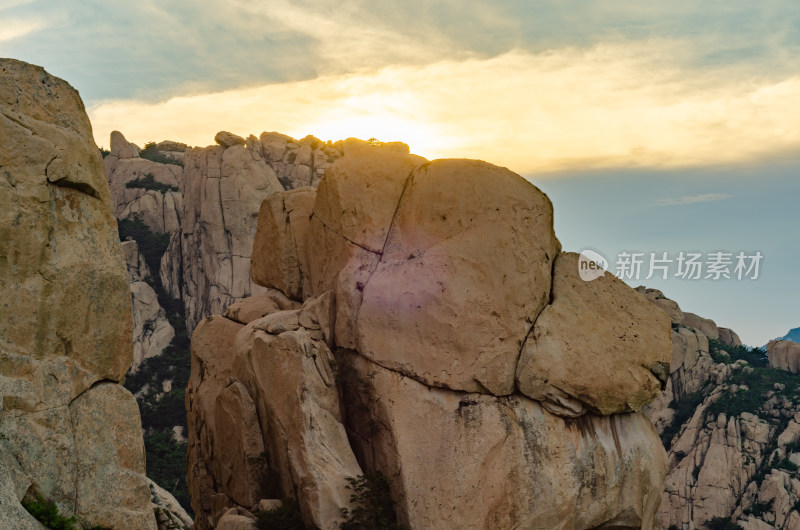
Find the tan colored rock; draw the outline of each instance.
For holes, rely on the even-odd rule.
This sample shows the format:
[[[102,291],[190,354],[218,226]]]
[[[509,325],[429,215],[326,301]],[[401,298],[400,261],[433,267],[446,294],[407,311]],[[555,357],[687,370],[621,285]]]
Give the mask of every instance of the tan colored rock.
[[[744,493],[747,485],[763,460],[769,456],[766,452],[772,432],[768,423],[751,414],[746,413],[737,418],[727,418],[724,413],[715,418],[706,418],[706,408],[717,399],[725,399],[725,389],[720,387],[713,391],[697,409],[672,447],[672,454],[682,456],[675,459],[666,480],[659,515],[662,527],[679,526],[690,521],[698,528],[714,517],[729,517],[733,512],[739,499]]]
[[[643,295],[650,301],[665,311],[670,317],[673,324],[679,324],[683,322],[684,317],[679,305],[675,301],[665,297],[662,291],[657,289],[647,288],[643,286],[639,286],[635,290]]]
[[[669,299],[663,298],[655,301],[655,304],[666,312],[670,317],[672,323],[678,323],[682,322],[683,318],[683,313],[678,305],[675,301]]]
[[[190,530],[193,525],[193,520],[184,509],[172,495],[148,478],[147,482],[151,493],[151,505],[156,517],[157,524],[159,530]]]
[[[115,216],[119,219],[138,217],[155,233],[173,233],[179,231],[183,212],[182,196],[179,191],[183,175],[183,169],[176,165],[159,163],[140,158],[122,159],[110,166],[110,155],[106,159],[106,172],[110,187]],[[156,190],[147,182],[151,176],[155,184],[169,187],[171,189]]]
[[[181,293],[186,308],[187,329],[191,330],[205,316],[222,312],[224,308],[248,296],[262,292],[250,279],[250,261],[259,208],[265,196],[283,189],[272,170],[255,151],[239,145],[226,149],[216,146],[186,151],[184,165],[184,217],[181,223],[181,238],[171,242],[168,252],[179,255],[182,266],[178,269],[174,259],[169,269],[182,271],[185,288]]]
[[[327,229],[372,253],[382,253],[385,244],[404,189],[412,171],[418,166],[426,162],[423,158],[408,154],[407,146],[404,152],[371,146],[366,142],[351,139],[347,141],[349,155],[337,161],[329,170],[318,189],[313,211],[314,215]]]
[[[715,364],[709,354],[709,339],[700,331],[686,327],[682,319],[676,320],[679,315],[676,310],[671,316],[673,326],[672,337],[672,359],[670,363],[670,376],[665,389],[655,401],[643,408],[643,412],[650,418],[659,433],[663,433],[665,428],[671,424],[675,415],[675,410],[669,404],[679,403],[687,396],[702,389],[707,383],[720,384],[732,373],[732,365]],[[635,290],[645,296],[649,301],[670,313],[670,308],[680,309],[659,290],[640,286]]]
[[[552,207],[548,198],[534,186],[508,170],[482,162],[462,160],[440,160],[422,166],[413,172],[397,209],[380,262],[363,287],[363,303],[357,313],[358,351],[383,366],[404,373],[429,385],[501,395],[512,393],[519,350],[532,324],[549,299],[551,265],[560,248],[552,229]],[[369,249],[375,244],[369,235],[351,234]],[[337,315],[337,343],[344,345],[339,339],[341,313]],[[319,187],[318,200],[332,167]],[[337,304],[343,293],[337,289]]]
[[[9,353],[29,352],[37,358],[67,356],[100,379],[120,381],[130,362],[130,316],[126,274],[110,208],[99,152],[91,138],[91,129],[77,93],[65,83],[32,66],[11,60],[4,60],[0,94],[0,108],[3,139],[0,157],[3,178],[0,182],[0,238],[4,243],[0,253],[0,289],[6,302],[0,305],[0,348]],[[19,90],[30,90],[29,94],[18,96]]]
[[[217,483],[235,503],[242,506],[251,506],[257,503],[263,491],[264,470],[267,465],[263,436],[258,424],[255,405],[246,388],[239,382],[232,382],[217,395],[215,406],[214,458],[211,463]]]
[[[295,141],[292,138],[283,134],[275,132],[265,132],[260,135],[260,140],[262,144],[264,156],[267,162],[279,162],[283,161],[284,154],[286,150],[287,143]]]
[[[317,340],[323,339],[329,348],[334,348],[335,339],[336,300],[334,291],[329,291],[315,298],[310,299],[305,302],[298,316],[298,321],[299,325],[310,331],[311,336]],[[318,332],[320,336],[315,336]]]
[[[587,414],[576,420],[564,419],[546,412],[538,403],[522,396],[501,397],[429,387],[373,363],[358,354],[343,352],[339,365],[351,370],[344,387],[346,418],[356,452],[369,469],[379,469],[392,480],[392,490],[402,522],[412,528],[460,529],[469,528],[591,528],[613,523],[621,527],[651,528],[667,466],[664,452],[653,427],[638,413],[603,417]]]
[[[709,339],[715,340],[719,339],[719,331],[715,322],[710,319],[703,318],[693,313],[684,312],[684,318],[683,323],[703,333]]]
[[[243,145],[247,142],[243,137],[236,135],[226,131],[219,131],[215,136],[215,142],[224,148],[227,148],[239,145]]]
[[[240,513],[240,510],[236,508],[230,508],[220,519],[216,527],[216,530],[256,530],[255,520],[251,514],[244,515]]]
[[[333,329],[333,293],[329,293],[300,309],[279,310],[244,326],[220,316],[201,321],[192,339],[193,369],[187,394],[189,414],[189,442],[188,473],[198,529],[212,528],[221,523],[221,517],[231,507],[254,507],[262,499],[280,496],[293,497],[299,493],[299,505],[306,522],[324,530],[338,528],[342,508],[348,507],[350,492],[346,488],[348,477],[361,475],[361,471],[350,448],[342,422],[337,389],[331,364],[332,354],[324,342],[324,329]],[[240,315],[246,306],[263,304],[263,295],[260,302],[245,300],[235,314]],[[283,301],[275,291],[269,291],[279,301]],[[300,327],[301,314],[303,322],[312,329]],[[267,479],[271,472],[280,479]]]
[[[767,355],[769,359],[769,367],[787,371],[794,374],[800,373],[800,344],[792,341],[778,340],[771,340],[767,346]]]
[[[125,258],[128,274],[128,278],[131,283],[144,280],[150,275],[143,257],[138,250],[138,243],[134,240],[127,240],[120,243]]]
[[[518,384],[522,393],[545,403],[566,398],[577,401],[601,414],[637,411],[657,397],[667,380],[672,349],[670,339],[670,320],[666,314],[644,300],[620,280],[608,273],[590,282],[583,281],[578,274],[578,254],[564,253],[556,259],[553,278],[552,301],[542,312],[524,346],[517,371]]]
[[[150,490],[142,474],[145,464],[145,454],[139,419],[139,409],[132,395],[120,385],[109,383],[100,383],[85,392],[70,404],[70,415],[72,419],[78,472],[75,479],[78,484],[76,516],[88,526],[99,526],[111,528],[156,528],[153,511],[150,506]]]
[[[179,142],[166,140],[156,143],[157,147],[159,151],[172,152],[183,152],[190,147],[186,144]]]
[[[123,134],[118,131],[112,131],[110,138],[110,155],[121,160],[124,159],[139,158],[139,150],[135,145],[127,141]]]
[[[167,318],[164,310],[160,305],[156,294],[152,287],[142,280],[130,284],[133,314],[133,360],[130,368],[130,372],[136,372],[141,364],[145,359],[161,355],[166,347],[170,344],[175,335],[175,331]]]
[[[274,289],[268,289],[265,293],[245,299],[232,305],[226,309],[224,316],[229,319],[242,324],[246,324],[270,314],[291,309],[299,309],[302,304],[288,298],[281,292]]]
[[[0,353],[0,395],[4,396],[0,416],[0,476],[4,476],[0,489],[0,528],[29,528],[30,520],[19,516],[19,502],[27,493],[36,493],[56,502],[64,515],[76,515],[87,525],[105,523],[119,527],[124,516],[126,529],[156,529],[145,479],[140,420],[134,398],[119,385],[131,361],[131,312],[126,265],[118,240],[100,153],[92,138],[91,127],[78,94],[67,83],[34,66],[14,60],[0,58],[0,241]]]
[[[317,192],[312,188],[301,188],[294,190],[275,193],[267,197],[261,204],[251,259],[251,274],[254,283],[266,287],[273,287],[280,290],[290,297],[301,301],[311,295],[311,281],[308,261],[310,253],[315,253],[317,249],[307,248],[307,242],[310,229],[310,220]]]
[[[256,511],[261,512],[273,511],[283,506],[283,502],[278,499],[261,499],[258,504]]]
[[[5,527],[23,530],[42,530],[43,526],[22,506],[20,500],[24,498],[31,483],[12,454],[3,447],[0,451],[0,520]],[[36,492],[31,491],[31,497]]]
[[[337,345],[354,348],[356,342],[355,324],[362,298],[362,292],[376,267],[406,183],[413,169],[426,160],[403,151],[370,146],[367,142],[348,140],[351,157],[342,158],[332,165],[318,188],[307,246],[311,291],[315,296],[331,290],[336,290],[339,327],[336,331]]]
[[[378,254],[368,251],[327,229],[317,217],[312,217],[310,234],[306,246],[314,256],[314,260],[309,260],[309,267],[312,293],[316,295],[333,290],[337,295],[337,320],[338,326],[335,332],[337,346],[342,347],[356,347],[356,320],[352,317],[358,314],[361,306],[364,288],[370,279],[380,259]]]
[[[259,418],[263,418],[262,429],[269,437],[271,465],[280,472],[284,496],[298,491],[300,511],[306,521],[323,530],[336,529],[341,518],[341,509],[349,507],[350,492],[346,489],[347,478],[359,476],[362,472],[352,452],[342,421],[337,389],[331,364],[334,356],[323,342],[313,340],[307,330],[288,331],[275,336],[258,330],[258,321],[254,321],[240,333],[233,373],[256,397]]]
[[[232,420],[238,415],[244,424],[258,423],[269,467],[278,479],[279,490],[272,497],[296,498],[305,522],[324,529],[338,528],[342,508],[351,507],[346,478],[377,469],[390,477],[401,523],[413,528],[529,528],[652,527],[667,466],[665,453],[648,419],[637,413],[598,416],[570,395],[543,405],[514,391],[517,360],[525,337],[550,297],[552,265],[560,249],[552,230],[552,206],[539,190],[507,170],[476,161],[438,161],[425,164],[401,144],[374,145],[351,140],[327,146],[305,139],[298,143],[264,133],[259,143],[250,137],[245,148],[279,160],[278,176],[300,159],[316,165],[329,150],[345,156],[332,163],[317,191],[308,228],[296,231],[286,200],[302,193],[269,196],[262,206],[252,276],[304,304],[280,309],[275,299],[260,295],[230,306],[226,316],[202,320],[194,336],[192,377],[187,394],[190,423],[189,474],[199,530],[258,506],[236,466],[242,452],[219,438],[223,429],[231,440],[243,440]],[[635,308],[659,321],[655,354],[632,347],[633,356],[656,355],[661,363],[655,370],[666,379],[671,352],[668,315],[625,286]],[[232,426],[223,426],[221,403],[234,388],[237,406],[225,409]],[[256,410],[239,406],[249,396]],[[560,418],[550,410],[580,418]],[[334,364],[332,349],[341,357]]]
[[[777,444],[780,449],[784,449],[788,445],[800,440],[800,422],[797,421],[799,418],[800,413],[788,422],[786,429],[777,437]]]
[[[263,438],[257,418],[251,415],[237,417],[235,429],[231,430],[231,406],[237,400],[223,398],[222,404],[218,400],[219,396],[231,383],[231,366],[233,361],[235,336],[244,326],[220,316],[202,320],[192,337],[192,369],[186,395],[188,431],[187,462],[187,480],[195,517],[195,529],[200,530],[213,529],[225,512],[237,503],[227,494],[225,487],[240,492],[249,488],[253,490],[240,498],[247,500],[263,498],[267,492],[261,491],[268,472],[262,458],[251,462],[226,460],[225,455],[253,455],[251,440]],[[243,395],[236,410],[254,412]],[[228,430],[217,429],[216,421],[219,416]],[[218,412],[217,407],[221,404],[225,408]]]
[[[741,339],[739,337],[737,333],[728,328],[720,327],[718,328],[719,334],[719,340],[724,343],[728,345],[733,347],[742,345]]]

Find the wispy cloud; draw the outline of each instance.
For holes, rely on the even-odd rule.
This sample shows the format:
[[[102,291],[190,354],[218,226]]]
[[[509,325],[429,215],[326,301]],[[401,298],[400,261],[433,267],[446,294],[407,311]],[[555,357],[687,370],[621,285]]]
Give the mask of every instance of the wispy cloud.
[[[354,74],[322,76],[314,79],[173,99],[159,103],[108,101],[90,109],[98,143],[107,144],[109,131],[119,129],[136,142],[170,138],[200,145],[208,144],[218,130],[226,129],[243,134],[277,129],[300,137],[310,134],[333,140],[352,136],[405,141],[422,156],[483,158],[523,173],[609,167],[674,167],[743,162],[800,150],[800,76],[768,78],[743,77],[731,66],[704,71],[702,76],[681,68],[678,61],[687,50],[679,43],[655,40],[597,45],[587,49],[567,48],[539,53],[516,51],[491,58],[440,61],[425,65],[407,65]]]
[[[709,193],[705,194],[700,194],[684,196],[677,198],[663,198],[658,200],[653,203],[654,206],[677,206],[698,203],[720,201],[732,198],[734,195],[715,193]]]

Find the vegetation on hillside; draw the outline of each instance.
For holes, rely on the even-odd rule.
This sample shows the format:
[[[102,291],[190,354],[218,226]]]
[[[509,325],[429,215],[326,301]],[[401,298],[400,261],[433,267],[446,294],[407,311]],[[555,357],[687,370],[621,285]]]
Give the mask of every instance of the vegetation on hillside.
[[[169,191],[179,191],[179,189],[175,186],[165,184],[155,181],[155,177],[153,175],[148,173],[144,177],[140,177],[130,181],[126,182],[125,187],[130,189],[133,188],[138,188],[156,191],[162,194],[162,195]]]
[[[260,530],[310,530],[304,523],[301,517],[299,509],[296,502],[292,500],[284,500],[282,506],[275,509],[256,513],[256,528]]]
[[[190,339],[186,328],[183,302],[169,295],[161,282],[159,272],[161,259],[169,243],[169,235],[153,233],[139,217],[118,221],[120,239],[124,241],[129,238],[135,239],[150,273],[145,280],[154,289],[159,302],[175,332],[174,338],[161,355],[146,359],[135,372],[126,376],[125,387],[136,395],[141,414],[147,460],[147,475],[154,481],[173,495],[191,515],[190,502],[185,473],[186,443],[175,440],[173,427],[181,427],[184,437],[187,433],[187,427],[184,400],[190,371]],[[172,387],[169,392],[163,392],[162,381],[171,380]]]
[[[61,514],[55,502],[46,499],[40,495],[36,500],[22,502],[23,507],[46,528],[56,530],[73,530],[77,529],[77,520],[74,516],[66,517]]]
[[[348,487],[352,492],[350,499],[351,509],[342,509],[342,515],[345,520],[340,525],[341,530],[399,530],[394,504],[390,494],[390,481],[380,471],[359,476],[348,478]]]
[[[660,436],[662,443],[668,451],[671,447],[672,441],[674,437],[680,430],[684,423],[690,419],[698,406],[702,403],[705,398],[705,394],[702,388],[700,391],[689,393],[685,395],[678,401],[674,400],[670,402],[668,406],[676,411],[670,424],[666,426]]]
[[[171,164],[183,167],[183,163],[179,160],[177,160],[159,151],[155,142],[148,142],[139,153],[140,158],[142,158],[164,164]]]

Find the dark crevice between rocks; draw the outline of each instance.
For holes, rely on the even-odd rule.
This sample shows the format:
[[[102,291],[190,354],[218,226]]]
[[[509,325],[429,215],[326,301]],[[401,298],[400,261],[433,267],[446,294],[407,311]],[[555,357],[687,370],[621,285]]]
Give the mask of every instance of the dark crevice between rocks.
[[[547,302],[536,315],[532,318],[530,327],[527,333],[521,343],[514,364],[514,388],[512,392],[519,392],[517,377],[517,372],[521,358],[523,352],[528,340],[534,340],[533,336],[537,320],[547,307],[553,304],[554,300],[554,292],[555,264],[559,254],[557,251],[556,256],[551,258],[550,279],[550,285],[547,296]]]
[[[299,298],[305,298],[306,294],[303,287],[305,283],[305,277],[303,267],[301,266],[303,262],[300,258],[300,250],[298,246],[297,238],[295,237],[291,220],[291,214],[293,210],[287,209],[286,205],[285,196],[281,196],[281,205],[282,211],[285,215],[285,224],[287,228],[287,234],[289,239],[292,243],[294,251],[294,258],[297,265],[298,277],[297,293]],[[283,293],[288,298],[292,299],[291,294]],[[313,210],[309,220],[313,217]],[[286,285],[288,291],[291,287]],[[278,289],[279,291],[283,292],[282,290]]]
[[[85,389],[78,394],[73,398],[71,400],[69,404],[70,405],[79,398],[91,390],[103,384],[111,384],[116,385],[119,383],[110,379],[103,378],[98,380],[94,382]]]
[[[325,229],[331,233],[360,248],[372,254],[379,256],[382,254],[354,241],[330,228],[323,220],[312,211],[311,219],[316,218]]]
[[[99,193],[89,184],[62,179],[55,181],[51,181],[48,176],[48,183],[54,186],[64,188],[72,189],[96,199],[101,200]],[[55,158],[48,163],[48,171],[49,169],[49,165],[57,158]]]
[[[383,260],[384,254],[392,232],[396,219],[398,215],[406,193],[412,187],[415,172],[428,164],[416,167],[410,171],[406,178],[390,222],[386,234],[383,244],[379,253],[378,252],[379,259],[375,266],[370,272],[365,282],[358,288],[361,299],[355,311],[354,324],[354,328],[357,332],[361,306],[363,303],[364,292],[376,270]]]
[[[78,442],[76,438],[76,419],[71,405],[79,398],[86,393],[102,384],[110,383],[112,384],[116,384],[116,382],[106,379],[100,379],[90,385],[71,400],[67,409],[70,416],[70,424],[72,432],[73,443],[73,447],[78,448]],[[78,471],[81,466],[80,454],[76,450],[75,457],[74,492],[74,513],[77,517],[79,514],[79,494],[80,488]]]

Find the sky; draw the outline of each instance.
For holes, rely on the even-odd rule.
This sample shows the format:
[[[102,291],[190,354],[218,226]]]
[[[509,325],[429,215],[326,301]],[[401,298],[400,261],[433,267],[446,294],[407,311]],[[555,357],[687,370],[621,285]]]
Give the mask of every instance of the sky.
[[[97,144],[107,146],[110,131],[119,130],[137,144],[168,139],[208,146],[219,129],[245,135],[274,130],[300,138],[309,134],[331,141],[353,136],[408,143],[413,152],[431,158],[454,157],[480,158],[516,171],[548,193],[554,203],[556,231],[566,250],[594,249],[608,259],[613,271],[622,252],[678,259],[679,253],[726,254],[762,255],[758,278],[683,279],[670,270],[667,278],[626,278],[629,284],[659,287],[684,308],[737,330],[747,344],[759,345],[800,325],[800,283],[797,278],[800,184],[800,12],[792,0],[635,2],[615,0],[380,1],[120,0],[0,0],[0,55],[39,64],[79,89],[93,124]]]

